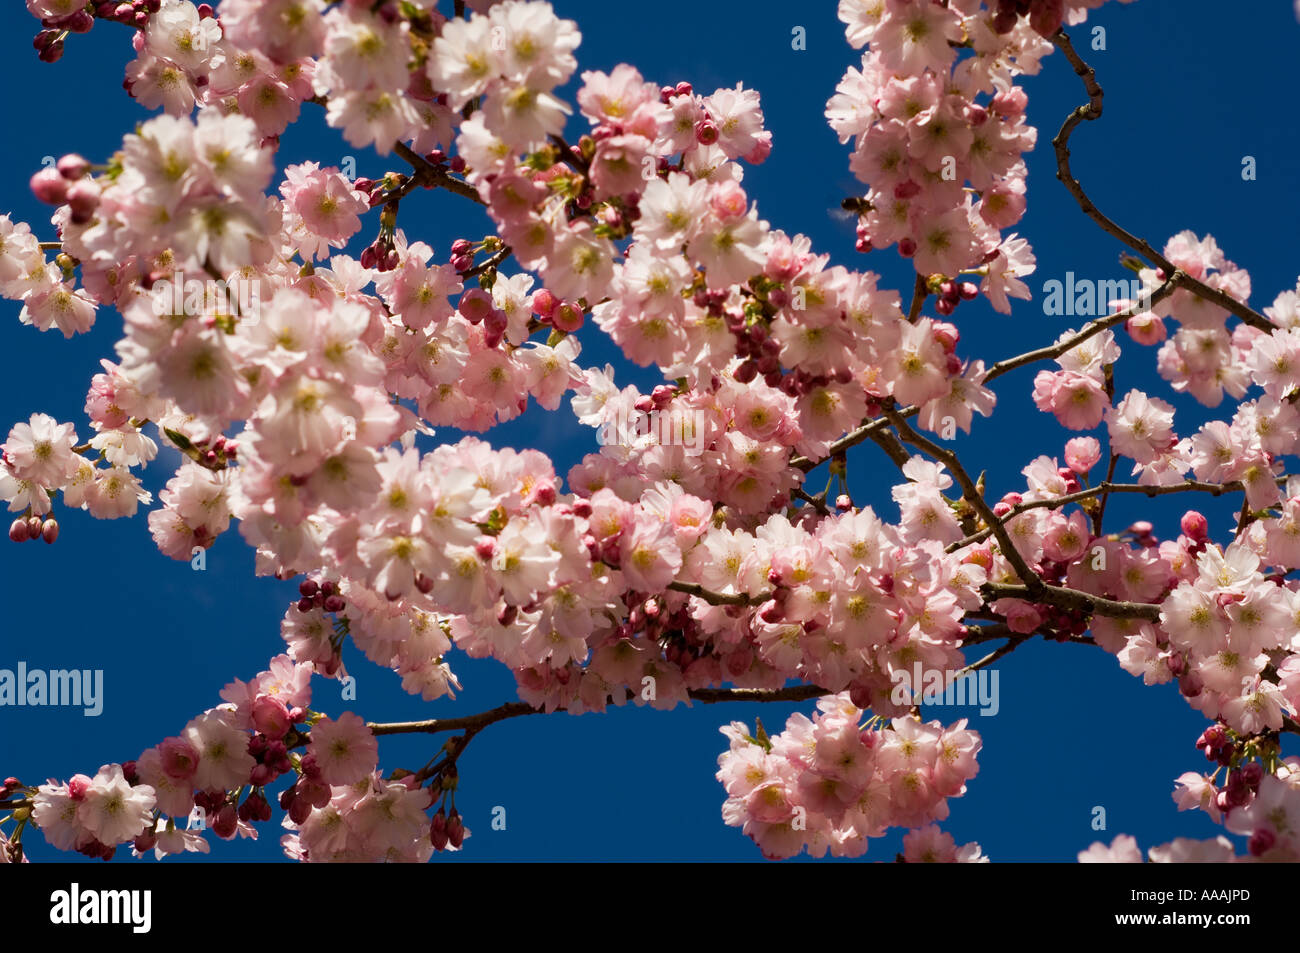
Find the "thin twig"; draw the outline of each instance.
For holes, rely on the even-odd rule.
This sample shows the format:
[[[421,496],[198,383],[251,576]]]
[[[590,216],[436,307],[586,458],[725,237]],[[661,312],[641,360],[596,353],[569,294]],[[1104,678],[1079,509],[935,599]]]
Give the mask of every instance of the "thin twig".
[[[1104,92],[1096,80],[1095,71],[1085,63],[1074,49],[1065,30],[1060,30],[1050,39],[1062,52],[1082,81],[1090,102],[1075,109],[1067,118],[1053,141],[1058,167],[1057,176],[1077,201],[1082,211],[1096,222],[1104,231],[1123,243],[1163,271],[1166,276],[1175,277],[1178,286],[1230,312],[1251,326],[1267,331],[1275,330],[1276,326],[1265,317],[1222,291],[1211,287],[1181,271],[1147,242],[1133,235],[1096,208],[1070,170],[1069,138],[1076,127],[1085,121],[1097,120],[1102,115]]]
[[[432,734],[450,731],[466,730],[471,736],[491,724],[513,718],[548,713],[545,709],[537,709],[523,701],[502,704],[496,708],[468,716],[452,718],[390,723],[368,723],[367,728],[376,736],[407,734]],[[688,689],[688,698],[706,704],[734,702],[764,703],[777,702],[800,702],[830,694],[827,690],[815,685],[803,684],[779,689],[721,688]]]

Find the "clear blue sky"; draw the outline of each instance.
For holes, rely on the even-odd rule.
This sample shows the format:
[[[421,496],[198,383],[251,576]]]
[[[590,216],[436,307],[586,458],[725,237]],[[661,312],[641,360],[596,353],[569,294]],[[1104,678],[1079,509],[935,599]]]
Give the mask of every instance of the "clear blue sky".
[[[1250,270],[1257,310],[1297,281],[1293,227],[1300,209],[1300,139],[1289,101],[1300,34],[1291,3],[1278,0],[1230,10],[1211,0],[1144,0],[1132,5],[1108,4],[1089,22],[1107,27],[1106,52],[1076,43],[1106,90],[1104,119],[1081,127],[1073,139],[1073,168],[1101,209],[1157,246],[1184,227],[1214,235],[1227,257]],[[104,669],[106,705],[98,719],[67,709],[0,708],[0,773],[34,783],[133,758],[215,703],[224,683],[256,674],[283,647],[278,624],[294,585],[253,577],[253,555],[233,527],[209,552],[203,574],[156,552],[142,511],[134,520],[107,522],[59,509],[64,534],[55,546],[0,544],[7,618],[0,636],[0,667]],[[1204,816],[1175,811],[1173,778],[1207,763],[1191,745],[1206,723],[1169,685],[1147,689],[1098,648],[1030,642],[1000,664],[1001,711],[931,709],[933,718],[969,716],[984,740],[980,772],[943,826],[961,843],[975,839],[996,860],[1071,860],[1094,840],[1131,832],[1143,849],[1177,836],[1210,837],[1220,830]],[[612,710],[606,716],[536,716],[495,725],[477,737],[461,762],[460,807],[471,830],[466,859],[760,859],[749,839],[721,822],[722,788],[712,776],[725,741],[717,726],[760,714],[771,731],[808,704]],[[746,169],[745,185],[772,226],[807,234],[835,263],[882,272],[884,285],[910,290],[912,270],[891,252],[856,255],[852,226],[833,215],[843,197],[860,189],[821,111],[846,67],[858,63],[830,4],[721,3],[629,8],[591,0],[556,0],[555,8],[581,25],[580,71],[630,62],[657,84],[688,80],[704,93],[740,82],[759,90],[775,149],[765,166]],[[11,92],[0,105],[8,146],[0,152],[0,208],[53,240],[49,214],[25,188],[43,156],[75,151],[101,162],[146,114],[119,89],[131,44],[127,29],[105,24],[70,40],[60,64],[41,64],[29,44],[38,24],[12,1],[0,13],[0,56],[8,65]],[[1084,96],[1067,62],[1055,54],[1026,86],[1040,145],[1029,157],[1029,213],[1018,228],[1036,250],[1035,298],[1005,318],[978,302],[958,309],[962,356],[993,360],[1053,341],[1074,319],[1043,315],[1042,284],[1055,277],[1124,278],[1117,245],[1083,217],[1055,177],[1049,139]],[[42,410],[89,433],[82,409],[88,382],[121,333],[120,317],[102,309],[94,331],[71,341],[18,324],[18,304],[3,302],[0,340],[9,373],[0,376],[0,429]],[[972,470],[987,469],[991,495],[1024,488],[1020,469],[1041,452],[1059,456],[1068,432],[1032,408],[1030,367],[998,380],[999,411],[955,444]],[[473,713],[513,698],[513,680],[498,663],[450,659],[466,690],[455,700],[427,704],[400,692],[398,677],[348,649],[345,662],[358,679],[358,702],[340,702],[336,683],[318,679],[313,707],[334,715],[348,708],[380,721]],[[537,446],[552,456],[560,473],[596,447],[594,431],[578,426],[565,406],[557,413],[533,412],[488,434],[495,446]],[[436,192],[402,203],[402,225],[439,249],[489,230],[485,216],[450,194]],[[360,175],[403,167],[349,147],[310,104],[283,140],[279,165],[313,159],[329,165],[355,154]],[[1154,352],[1123,340],[1117,387],[1142,387],[1175,404],[1179,435],[1191,434],[1207,415],[1192,399],[1172,394],[1154,373]],[[849,456],[854,499],[896,517],[888,492],[897,472],[870,443]],[[1165,534],[1177,533],[1178,501],[1117,498],[1109,506],[1110,529],[1147,517]],[[281,829],[272,823],[255,842],[213,842],[214,860],[278,860]],[[445,736],[383,740],[381,767],[419,767]],[[591,329],[582,333],[585,365],[615,359]],[[898,832],[872,843],[865,859],[891,860],[902,841]],[[146,486],[157,493],[176,458],[165,453],[147,471]],[[1196,500],[1221,539],[1231,506]],[[34,836],[27,843],[32,860],[70,859]],[[623,364],[619,382],[656,383],[648,373]],[[807,50],[791,50],[792,27],[806,27]],[[506,807],[507,830],[490,830],[491,810]],[[1246,155],[1257,158],[1257,181],[1240,179]],[[1089,826],[1097,804],[1107,809],[1107,831]]]

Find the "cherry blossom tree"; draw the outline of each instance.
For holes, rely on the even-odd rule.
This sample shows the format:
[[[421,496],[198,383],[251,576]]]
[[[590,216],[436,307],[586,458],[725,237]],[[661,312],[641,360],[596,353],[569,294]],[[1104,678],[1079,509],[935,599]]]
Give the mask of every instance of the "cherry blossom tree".
[[[160,553],[187,561],[233,528],[256,553],[257,573],[301,582],[280,623],[281,653],[136,759],[63,780],[5,779],[0,859],[19,861],[34,827],[52,846],[93,856],[201,851],[279,818],[285,854],[300,861],[417,860],[473,846],[455,802],[459,759],[476,734],[505,719],[621,706],[814,700],[775,734],[736,721],[722,728],[722,816],[770,858],[861,855],[890,828],[904,828],[904,860],[986,861],[938,827],[979,770],[980,735],[966,722],[923,721],[921,671],[953,684],[1036,638],[1096,646],[1148,684],[1172,682],[1209,723],[1197,744],[1213,769],[1174,780],[1179,807],[1204,811],[1235,836],[1151,846],[1151,861],[1300,858],[1300,759],[1282,756],[1281,736],[1300,731],[1300,535],[1300,476],[1286,473],[1300,421],[1300,291],[1285,290],[1260,312],[1250,306],[1251,280],[1210,238],[1183,231],[1157,249],[1096,208],[1070,165],[1070,137],[1102,114],[1102,86],[1069,37],[1104,0],[839,0],[848,68],[824,109],[864,190],[843,202],[857,222],[857,253],[895,251],[916,266],[913,288],[893,290],[763,219],[743,180],[773,149],[758,90],[662,85],[630,65],[581,73],[575,105],[556,94],[579,70],[580,28],[540,0],[344,0],[223,0],[26,0],[46,64],[95,25],[131,35],[126,92],[155,114],[100,163],[71,153],[30,179],[34,195],[56,208],[50,224],[0,219],[0,291],[38,331],[86,332],[104,307],[121,313],[124,335],[88,385],[84,423],[35,414],[7,431],[0,474],[13,543],[58,541],[61,508],[121,519],[143,508]],[[1072,68],[1085,98],[1052,139],[1059,176],[1083,214],[1127,249],[1138,290],[1105,314],[1026,353],[992,360],[960,353],[956,309],[981,297],[1002,314],[1029,297],[1034,250],[1014,229],[1027,208],[1025,153],[1037,144],[1021,76]],[[340,650],[348,640],[429,703],[456,693],[455,657],[494,658],[514,673],[518,697],[475,715],[390,724],[312,710],[313,680],[346,678]],[[947,445],[995,410],[997,378],[1039,364],[1028,400],[1079,436],[1024,463],[1024,486],[997,495]],[[530,406],[569,408],[602,444],[563,476],[537,449],[498,449],[476,436],[444,442],[434,428],[484,434]],[[1120,494],[1239,497],[1240,519],[1232,536],[1212,540],[1206,517],[1189,508],[1176,528],[1106,526],[1107,501]],[[310,161],[277,170],[278,138],[295,122],[325,123],[401,168],[371,180]],[[1156,348],[1155,367],[1170,389],[1231,412],[1184,436],[1161,396],[1116,388],[1114,366],[1126,344]],[[415,234],[400,206],[415,189],[440,189],[484,208],[496,230],[483,238]],[[870,441],[895,470],[896,522],[849,497],[848,450]],[[615,384],[616,369],[582,364],[582,342],[600,334],[664,380],[649,393]],[[424,765],[381,769],[381,739],[398,734],[447,735]],[[163,443],[182,455],[155,504],[140,477]],[[1082,852],[1081,861],[1142,861],[1136,839],[1123,835]]]

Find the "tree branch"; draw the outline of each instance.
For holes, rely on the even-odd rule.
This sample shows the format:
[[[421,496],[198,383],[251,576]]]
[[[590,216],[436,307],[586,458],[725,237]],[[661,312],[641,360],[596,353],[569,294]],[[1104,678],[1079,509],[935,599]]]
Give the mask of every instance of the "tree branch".
[[[1033,633],[1014,636],[996,650],[977,661],[964,667],[957,672],[956,678],[958,679],[970,673],[977,671],[990,665],[1009,654],[1025,642],[1033,638]]]
[[[1003,517],[1004,521],[1027,511],[1038,508],[1055,508],[1107,493],[1126,493],[1143,494],[1149,498],[1185,492],[1204,492],[1216,497],[1231,492],[1241,492],[1244,488],[1240,482],[1232,482],[1221,484],[1187,481],[1176,484],[1164,485],[1119,484],[1104,481],[1090,488],[1061,496],[1019,504],[1015,506]],[[974,543],[981,542],[991,534],[991,530],[987,528],[947,546],[946,552],[954,552]]]
[[[909,309],[908,321],[914,323],[920,315],[924,302],[928,296],[928,287],[925,277],[918,273],[915,280],[913,295]]]
[[[471,735],[494,723],[518,717],[549,713],[544,709],[536,709],[524,701],[505,703],[493,709],[463,717],[392,723],[367,723],[368,727],[374,736],[409,734],[431,734],[449,731],[465,730]],[[800,702],[830,694],[827,690],[815,685],[802,684],[774,690],[741,688],[726,689],[714,688],[690,689],[687,694],[691,699],[706,704],[737,702],[765,703],[774,702]]]
[[[1112,618],[1136,618],[1154,622],[1159,620],[1160,606],[1156,604],[1117,601],[1077,590],[1043,584],[1038,592],[1033,592],[1026,586],[995,583],[986,583],[981,589],[992,599],[1013,598],[1031,602],[1052,604],[1059,607]]]
[[[463,180],[455,177],[428,162],[421,156],[402,142],[396,142],[393,150],[412,166],[415,172],[414,179],[420,183],[442,188],[469,199],[481,205],[487,205],[475,188]]]
[[[1267,331],[1275,330],[1276,326],[1265,317],[1222,291],[1210,287],[1181,271],[1147,242],[1133,235],[1096,208],[1070,170],[1068,141],[1074,129],[1084,121],[1092,121],[1102,116],[1104,92],[1096,80],[1094,70],[1085,63],[1074,49],[1065,30],[1060,30],[1050,39],[1062,52],[1082,81],[1090,101],[1073,111],[1067,118],[1053,141],[1058,167],[1057,177],[1075,198],[1083,212],[1091,218],[1106,232],[1139,254],[1176,281],[1176,285],[1230,312],[1251,326]]]
[[[511,246],[505,244],[494,256],[460,274],[461,279],[474,277],[486,271],[496,268],[509,257],[512,252]]]
[[[883,412],[899,432],[902,439],[927,453],[944,464],[962,488],[964,497],[975,509],[997,538],[1005,556],[1027,587],[1036,592],[1041,591],[1044,587],[1042,580],[1028,565],[1018,550],[1002,522],[997,518],[960,462],[955,453],[939,446],[916,432],[891,407],[886,407]]]
[[[1016,368],[1045,359],[1054,359],[1073,349],[1092,337],[1141,313],[1160,301],[1170,296],[1176,289],[1176,278],[1181,272],[1175,269],[1173,275],[1162,283],[1151,295],[1148,301],[1139,302],[1120,312],[1092,321],[1077,333],[1056,344],[1038,349],[998,362],[989,369],[982,380],[984,384]]]
[[[863,424],[843,437],[831,444],[826,455],[818,460],[802,457],[791,458],[790,466],[808,472],[825,462],[870,438],[872,434],[888,426],[889,422],[885,417],[877,417]],[[909,418],[919,413],[920,408],[912,405],[895,411],[900,417]]]
[[[701,585],[693,583],[675,581],[668,584],[667,589],[698,597],[713,605],[735,605],[742,606],[757,605],[767,601],[771,598],[771,592],[766,592],[756,596],[751,596],[745,593],[729,594],[716,593],[706,589]]]

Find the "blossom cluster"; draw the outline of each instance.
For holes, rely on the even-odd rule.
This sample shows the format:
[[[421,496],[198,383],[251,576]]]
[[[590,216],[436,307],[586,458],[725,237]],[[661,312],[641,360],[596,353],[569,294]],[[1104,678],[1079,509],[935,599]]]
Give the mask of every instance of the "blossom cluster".
[[[286,774],[293,780],[278,797],[289,833],[281,840],[290,857],[314,861],[424,861],[437,849],[458,848],[467,834],[453,809],[452,836],[449,845],[445,810],[430,818],[426,811],[445,796],[412,776],[384,779],[376,769],[379,746],[364,720],[349,711],[334,719],[309,711],[312,666],[295,663],[282,654],[251,682],[235,680],[221,692],[226,703],[193,718],[178,735],[167,738],[132,761],[105,765],[92,777],[77,774],[64,783],[52,780],[29,791],[12,779],[4,786],[8,794],[23,792],[30,796],[30,817],[53,846],[108,860],[126,843],[137,857],[152,850],[157,858],[186,851],[208,853],[207,830],[223,839],[259,836],[256,824],[272,819],[267,789]],[[306,743],[304,754],[292,751]]]
[[[90,330],[100,306],[122,313],[124,333],[85,397],[92,436],[40,412],[13,426],[0,449],[0,495],[14,515],[11,540],[58,539],[55,503],[105,518],[130,517],[154,500],[139,476],[164,441],[182,454],[147,521],[160,552],[186,561],[232,527],[257,551],[257,573],[302,580],[280,624],[288,655],[137,760],[28,790],[33,821],[54,845],[104,857],[123,843],[162,855],[209,846],[181,822],[199,809],[219,837],[250,836],[272,815],[266,787],[287,774],[285,853],[300,860],[425,860],[468,835],[454,805],[455,751],[432,772],[379,774],[376,737],[356,714],[331,720],[308,710],[310,674],[342,679],[345,639],[430,703],[460,691],[452,650],[507,665],[531,707],[577,713],[632,703],[666,710],[719,686],[775,692],[793,678],[825,692],[813,719],[795,714],[776,738],[733,722],[717,776],[728,792],[723,814],[770,857],[862,855],[869,839],[901,826],[906,861],[984,861],[936,827],[976,771],[980,737],[965,724],[922,723],[895,689],[922,671],[956,672],[989,633],[1094,641],[1149,684],[1172,682],[1213,724],[1199,746],[1228,776],[1184,774],[1175,797],[1249,838],[1249,857],[1293,857],[1295,766],[1272,747],[1300,699],[1300,526],[1300,478],[1283,475],[1300,423],[1300,290],[1283,292],[1258,320],[1232,326],[1226,302],[1245,306],[1251,279],[1209,238],[1182,231],[1163,247],[1175,271],[1140,269],[1141,296],[1082,329],[1063,332],[1033,384],[1033,404],[1073,434],[1059,459],[1041,454],[1024,466],[1025,488],[985,502],[954,458],[902,424],[951,438],[994,410],[993,367],[958,355],[957,305],[981,296],[1007,314],[1037,262],[1015,227],[1026,210],[1027,154],[1037,143],[1020,80],[1102,1],[840,0],[839,16],[862,64],[849,69],[824,111],[867,194],[849,199],[861,252],[896,246],[918,272],[912,301],[761,218],[744,176],[774,149],[756,90],[655,84],[630,65],[578,73],[578,26],[537,0],[483,0],[448,18],[429,1],[223,0],[218,11],[182,0],[84,4],[31,0],[42,58],[56,60],[66,37],[110,19],[133,28],[126,90],[158,115],[140,124],[102,166],[70,154],[31,179],[60,240],[43,245],[29,226],[0,215],[0,296],[22,303],[21,322],[70,336]],[[1243,514],[1231,543],[1213,543],[1205,517],[1188,510],[1176,538],[1160,539],[1148,522],[1104,533],[1094,482],[1104,445],[1113,465],[1129,460],[1138,489],[1244,493]],[[423,449],[435,426],[475,434],[524,414],[531,402],[617,436],[561,476],[542,452],[497,449],[475,435]],[[311,161],[278,167],[279,139],[310,103],[351,143],[412,166],[371,179]],[[435,248],[398,225],[403,199],[415,188],[443,187],[483,206],[496,233]],[[1156,346],[1160,377],[1212,409],[1231,396],[1235,412],[1179,437],[1173,404],[1136,388],[1115,392],[1119,322],[1136,344]],[[898,467],[897,521],[848,496],[844,452],[872,432]],[[664,377],[649,393],[616,383],[614,368],[582,367],[580,335],[606,334],[628,361]],[[1231,859],[1223,839],[1153,847],[1152,859]],[[829,460],[842,488],[837,500],[804,491],[806,472]],[[650,413],[672,424],[656,434],[627,433],[621,422]],[[1135,841],[1086,850],[1081,859],[1131,859]],[[568,140],[571,82],[584,131]]]
[[[979,734],[967,728],[965,719],[945,728],[939,721],[924,723],[913,717],[896,718],[886,725],[876,716],[862,727],[863,712],[843,694],[822,698],[812,720],[799,713],[791,716],[784,731],[772,738],[751,736],[747,726],[737,721],[720,730],[730,739],[730,748],[720,756],[717,777],[729,794],[722,813],[727,825],[740,827],[769,859],[788,858],[806,849],[811,856],[862,856],[871,838],[882,836],[890,827],[912,828],[904,841],[904,858],[910,862],[987,862],[976,843],[957,848],[951,838],[932,824],[948,817],[948,799],[964,795],[966,782],[978,773]]]

